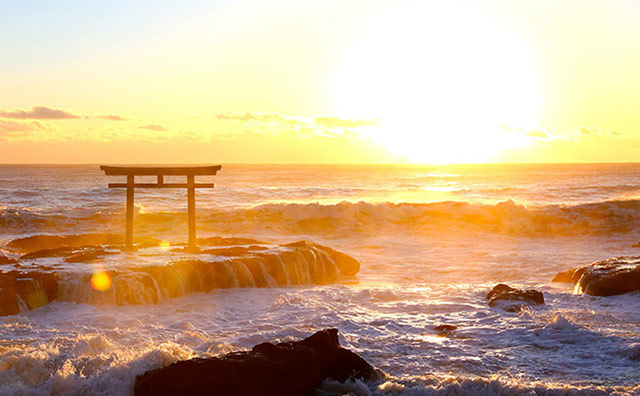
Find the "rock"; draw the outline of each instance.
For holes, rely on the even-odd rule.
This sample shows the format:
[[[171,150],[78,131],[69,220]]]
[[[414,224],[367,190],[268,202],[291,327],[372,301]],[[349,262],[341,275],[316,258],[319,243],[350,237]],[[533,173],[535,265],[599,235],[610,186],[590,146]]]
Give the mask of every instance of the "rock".
[[[444,324],[443,325],[439,325],[434,327],[434,330],[439,331],[438,336],[445,337],[445,336],[449,336],[453,331],[457,329],[457,326]]]
[[[0,316],[11,315],[17,314],[23,310],[32,309],[45,305],[55,298],[58,290],[58,274],[49,272],[40,272],[36,271],[22,272],[15,270],[5,272],[0,272]]]
[[[11,264],[15,264],[17,261],[14,259],[7,257],[4,253],[0,252],[0,265]]]
[[[71,263],[89,263],[99,261],[106,255],[118,254],[114,251],[107,251],[101,247],[86,247],[72,253],[73,254],[66,257],[64,262]]]
[[[569,283],[573,283],[573,275],[576,269],[575,268],[570,270],[560,272],[553,278],[552,282]]]
[[[488,305],[492,307],[497,307],[509,312],[516,312],[520,310],[525,306],[529,305],[544,304],[544,298],[543,293],[532,289],[522,290],[513,288],[505,284],[498,284],[487,294],[486,298],[489,300]]]
[[[35,252],[41,250],[53,250],[61,248],[66,248],[103,245],[124,245],[124,236],[117,234],[75,234],[73,235],[36,235],[12,240],[7,246],[12,249],[25,253]],[[161,240],[150,237],[136,237],[135,242],[144,246],[159,246]]]
[[[378,378],[377,370],[358,355],[338,345],[338,329],[325,329],[301,341],[274,344],[266,343],[257,345],[250,351],[239,352],[211,358],[199,358],[177,362],[165,367],[149,371],[137,377],[135,383],[135,396],[187,395],[192,396],[208,395],[225,396],[293,396],[312,395],[325,378],[343,382],[351,378],[366,380]]]
[[[596,262],[588,266],[578,268],[560,273],[554,278],[568,279],[568,274],[571,274],[571,282],[575,284],[577,292],[597,296],[609,296],[622,294],[640,290],[640,257],[617,257],[601,261]]]
[[[266,244],[266,243],[254,239],[246,238],[226,237],[213,236],[215,237],[201,238],[197,238],[197,244],[201,246],[228,246],[239,245],[262,244]]]
[[[283,246],[293,248],[306,248],[318,250],[326,252],[336,264],[340,270],[342,276],[354,276],[359,272],[360,264],[356,259],[346,254],[325,246],[314,244],[304,240],[296,242],[283,245]]]

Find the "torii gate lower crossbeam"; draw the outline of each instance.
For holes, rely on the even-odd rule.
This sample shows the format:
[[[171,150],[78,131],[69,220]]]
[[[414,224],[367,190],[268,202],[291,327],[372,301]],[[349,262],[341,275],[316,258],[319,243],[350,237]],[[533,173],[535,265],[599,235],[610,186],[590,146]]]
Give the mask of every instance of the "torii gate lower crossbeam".
[[[195,175],[215,175],[221,169],[221,165],[203,166],[169,166],[161,167],[139,166],[105,166],[103,165],[99,168],[104,171],[106,176],[113,176],[118,175],[127,177],[127,183],[108,183],[109,188],[127,188],[126,201],[126,227],[125,246],[130,249],[133,248],[133,227],[134,193],[135,188],[187,188],[189,249],[197,249],[196,237],[195,198],[195,188],[214,188],[214,183],[195,183]],[[157,183],[135,183],[135,176],[157,176]],[[186,183],[164,183],[164,176],[186,176]]]

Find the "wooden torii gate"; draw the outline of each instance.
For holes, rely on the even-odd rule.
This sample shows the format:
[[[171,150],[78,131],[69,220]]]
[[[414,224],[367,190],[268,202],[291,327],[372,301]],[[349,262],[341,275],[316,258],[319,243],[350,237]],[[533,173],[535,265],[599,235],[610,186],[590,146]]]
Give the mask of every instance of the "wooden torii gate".
[[[125,243],[127,248],[133,248],[133,237],[134,193],[135,188],[187,188],[188,216],[188,248],[193,250],[197,249],[196,236],[195,201],[195,188],[214,188],[214,183],[195,183],[195,175],[215,175],[221,169],[221,165],[203,166],[166,166],[162,167],[144,166],[105,166],[103,165],[99,168],[104,171],[106,176],[127,176],[127,183],[109,183],[108,188],[127,188],[126,201],[126,232]],[[157,183],[135,183],[135,176],[157,176]],[[186,183],[164,183],[164,176],[186,176]]]

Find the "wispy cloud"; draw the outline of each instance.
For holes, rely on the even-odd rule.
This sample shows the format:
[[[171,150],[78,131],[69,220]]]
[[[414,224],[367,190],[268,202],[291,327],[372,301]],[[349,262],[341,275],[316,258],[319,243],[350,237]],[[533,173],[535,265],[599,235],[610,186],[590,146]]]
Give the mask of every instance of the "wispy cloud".
[[[540,138],[547,138],[549,137],[548,134],[540,130],[536,129],[531,131],[525,135],[529,137]]]
[[[352,132],[352,130],[363,127],[370,127],[380,125],[380,120],[376,119],[367,120],[365,119],[346,119],[330,116],[316,116],[311,118],[287,116],[275,113],[266,113],[247,112],[243,113],[221,113],[216,115],[217,119],[223,121],[231,121],[249,126],[252,130],[243,132],[259,133],[277,135],[284,133],[291,133],[296,135],[301,138],[308,139],[315,135],[328,137],[333,136],[341,136]]]
[[[259,121],[263,122],[268,121],[285,122],[291,119],[276,113],[259,113],[247,112],[243,114],[221,113],[216,115],[216,118],[220,120],[235,121],[249,122],[250,121]]]
[[[51,120],[68,119],[79,119],[81,117],[72,113],[62,110],[45,107],[33,107],[30,111],[20,110],[14,110],[12,111],[0,110],[0,118],[21,119],[41,119],[39,120],[47,119]]]
[[[141,129],[145,129],[155,131],[167,131],[167,129],[160,125],[154,124],[151,124],[142,126],[138,127]]]
[[[610,137],[621,138],[624,136],[624,133],[618,131],[612,130],[601,129],[596,127],[584,126],[579,126],[575,128],[575,133],[581,138],[588,138],[592,137],[597,138],[606,138]]]
[[[98,116],[98,118],[114,121],[126,121],[129,119],[120,116],[118,115],[100,115],[102,116]]]
[[[4,120],[0,120],[0,138],[3,138],[11,140],[25,140],[23,139],[33,140],[37,139],[41,132],[45,132],[53,129],[49,126],[41,123],[37,121],[23,122]]]
[[[313,119],[315,125],[327,127],[333,127],[354,128],[370,126],[380,126],[380,119],[343,119],[335,117],[327,116],[320,116]]]

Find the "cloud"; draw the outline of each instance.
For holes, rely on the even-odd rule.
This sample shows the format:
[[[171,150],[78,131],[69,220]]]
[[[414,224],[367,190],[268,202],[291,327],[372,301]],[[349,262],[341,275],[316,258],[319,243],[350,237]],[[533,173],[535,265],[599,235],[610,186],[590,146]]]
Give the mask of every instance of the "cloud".
[[[582,135],[588,135],[597,134],[597,130],[592,128],[583,127],[579,127],[578,130],[578,132]]]
[[[217,120],[239,122],[247,125],[251,128],[242,132],[247,133],[257,133],[275,135],[280,135],[284,133],[291,133],[303,138],[308,139],[314,136],[321,136],[325,137],[340,136],[347,134],[354,133],[353,129],[380,125],[380,119],[374,119],[369,120],[359,119],[346,119],[330,116],[316,116],[311,118],[287,116],[275,113],[260,113],[247,112],[239,114],[227,113],[221,113],[216,115]]]
[[[12,140],[16,139],[21,140],[40,140],[42,136],[41,132],[49,131],[53,129],[49,126],[36,121],[26,122],[22,122],[3,120],[0,119],[0,138]]]
[[[216,118],[220,120],[249,122],[250,121],[263,121],[261,122],[269,121],[284,122],[290,119],[279,114],[275,113],[253,113],[247,112],[243,114],[222,113],[216,115]]]
[[[290,117],[275,113],[259,113],[245,112],[244,114],[222,113],[216,115],[216,119],[230,121],[253,122],[251,121],[264,122],[274,122],[291,125],[309,126],[313,126],[329,128],[354,128],[366,126],[377,126],[381,123],[379,119],[364,120],[362,119],[346,119],[330,116],[319,116],[309,119],[298,117]]]
[[[23,119],[79,119],[80,116],[61,110],[48,108],[49,107],[34,107],[29,111],[20,110],[8,111],[0,110],[0,118]]]
[[[101,115],[103,116],[98,116],[98,118],[101,118],[106,120],[117,121],[125,121],[129,119],[127,119],[117,115]]]
[[[624,138],[625,134],[626,133],[614,130],[601,129],[596,127],[580,126],[576,126],[575,131],[580,139],[581,137],[586,138]]]
[[[369,120],[363,119],[343,119],[335,117],[327,116],[320,116],[315,118],[314,119],[314,124],[318,126],[329,127],[334,127],[353,128],[369,126],[376,126],[380,125],[380,119],[373,119]]]
[[[548,136],[545,132],[538,130],[533,130],[530,132],[525,135],[529,137],[540,138],[548,138]]]
[[[168,130],[160,125],[154,124],[150,124],[148,125],[138,127],[141,129],[146,129],[154,131],[166,131]]]

